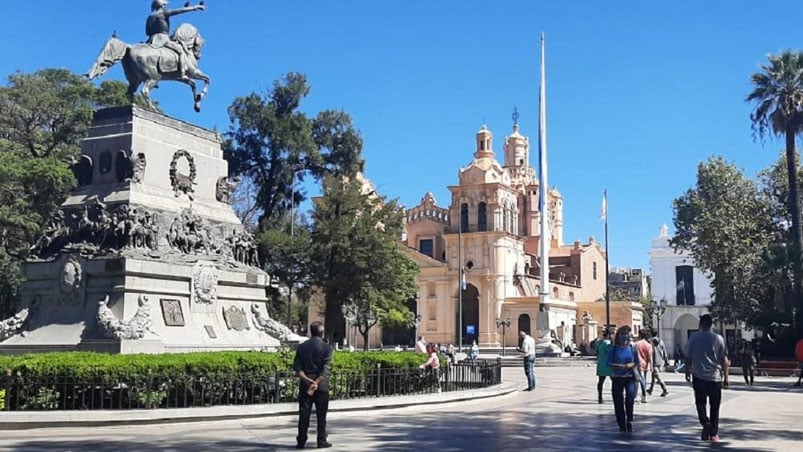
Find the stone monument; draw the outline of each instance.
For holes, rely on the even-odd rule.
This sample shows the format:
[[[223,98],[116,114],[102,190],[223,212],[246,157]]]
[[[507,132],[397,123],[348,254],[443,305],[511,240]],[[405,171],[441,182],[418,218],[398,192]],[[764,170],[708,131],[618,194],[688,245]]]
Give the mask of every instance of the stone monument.
[[[119,353],[150,353],[237,349],[268,349],[304,339],[268,316],[265,303],[269,276],[261,269],[253,236],[246,231],[230,205],[237,180],[230,180],[218,133],[134,105],[97,111],[86,138],[81,142],[82,155],[70,165],[79,184],[46,226],[44,236],[31,248],[31,258],[26,265],[21,309],[11,318],[0,321],[0,353],[63,350],[89,350]],[[128,47],[113,35],[88,74],[91,79],[121,59],[129,82],[129,100],[142,82],[144,95],[161,80],[175,80],[191,85],[197,110],[209,79],[196,68],[203,40],[192,25],[182,23],[170,37],[170,16],[206,9],[203,4],[168,10],[164,0],[154,0],[146,23],[147,43]],[[196,93],[193,78],[205,79],[202,93]]]
[[[228,169],[218,133],[151,111],[132,106],[98,110],[86,138],[82,142],[82,157],[72,166],[80,186],[71,193],[32,251],[33,257],[26,265],[27,282],[22,290],[23,308],[14,316],[0,323],[0,352],[15,353],[44,350],[91,350],[124,353],[273,348],[302,338],[266,315],[266,288],[270,277],[260,268],[254,239],[244,228],[230,204],[235,183],[227,178]]]

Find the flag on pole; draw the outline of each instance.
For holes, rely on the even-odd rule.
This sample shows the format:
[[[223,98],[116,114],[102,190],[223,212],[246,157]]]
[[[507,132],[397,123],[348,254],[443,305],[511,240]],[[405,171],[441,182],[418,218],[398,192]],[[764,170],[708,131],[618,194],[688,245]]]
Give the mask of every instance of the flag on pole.
[[[607,221],[607,216],[608,212],[607,205],[607,192],[605,191],[604,190],[603,195],[601,207],[600,220],[605,221]]]

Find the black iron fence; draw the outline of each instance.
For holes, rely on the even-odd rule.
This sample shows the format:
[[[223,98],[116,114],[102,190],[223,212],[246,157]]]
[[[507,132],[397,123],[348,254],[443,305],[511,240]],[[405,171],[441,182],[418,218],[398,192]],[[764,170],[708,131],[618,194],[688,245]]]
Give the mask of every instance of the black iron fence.
[[[241,405],[291,402],[297,399],[299,381],[293,372],[280,371],[271,373],[185,375],[174,379],[151,374],[125,378],[96,377],[89,380],[57,375],[32,378],[18,375],[5,375],[0,380],[0,410],[13,411],[48,410],[119,410],[200,407],[220,405]],[[501,362],[480,360],[477,364],[461,363],[436,369],[402,368],[377,368],[364,372],[334,372],[330,380],[330,396],[332,400],[448,392],[488,387],[501,383]]]

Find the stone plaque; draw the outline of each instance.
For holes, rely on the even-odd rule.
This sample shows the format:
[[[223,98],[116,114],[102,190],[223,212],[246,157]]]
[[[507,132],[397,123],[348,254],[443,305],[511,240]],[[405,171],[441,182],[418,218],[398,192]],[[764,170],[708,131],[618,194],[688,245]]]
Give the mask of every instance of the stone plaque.
[[[258,282],[258,275],[254,273],[247,273],[246,276],[246,283],[249,284],[257,284]]]
[[[218,338],[217,337],[216,333],[212,325],[204,325],[204,329],[205,329],[210,338],[214,339]]]
[[[223,314],[227,327],[236,331],[241,331],[250,329],[248,322],[247,316],[244,309],[236,306],[232,306],[223,309]]]
[[[180,301],[175,299],[160,299],[163,317],[166,326],[184,326],[185,322]]]

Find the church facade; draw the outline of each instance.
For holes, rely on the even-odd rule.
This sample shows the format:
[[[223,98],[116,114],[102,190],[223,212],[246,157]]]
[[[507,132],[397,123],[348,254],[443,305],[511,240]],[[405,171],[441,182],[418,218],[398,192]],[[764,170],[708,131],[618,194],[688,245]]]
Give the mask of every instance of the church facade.
[[[458,344],[461,334],[464,346],[475,340],[484,347],[514,346],[518,343],[518,330],[525,330],[540,338],[539,346],[564,347],[571,343],[587,342],[596,337],[605,318],[593,319],[587,310],[577,310],[581,306],[604,299],[606,274],[604,249],[591,236],[585,244],[579,240],[567,245],[563,241],[563,197],[557,189],[548,190],[550,241],[549,297],[542,303],[541,294],[539,234],[542,217],[539,207],[539,181],[530,162],[530,141],[520,131],[514,114],[513,131],[503,140],[501,162],[497,160],[492,133],[485,125],[476,133],[475,148],[471,162],[459,170],[457,184],[449,187],[451,198],[449,206],[439,206],[431,193],[426,193],[418,205],[407,210],[405,244],[408,255],[419,264],[421,271],[417,279],[419,289],[415,307],[420,320],[415,332],[430,342]]]

